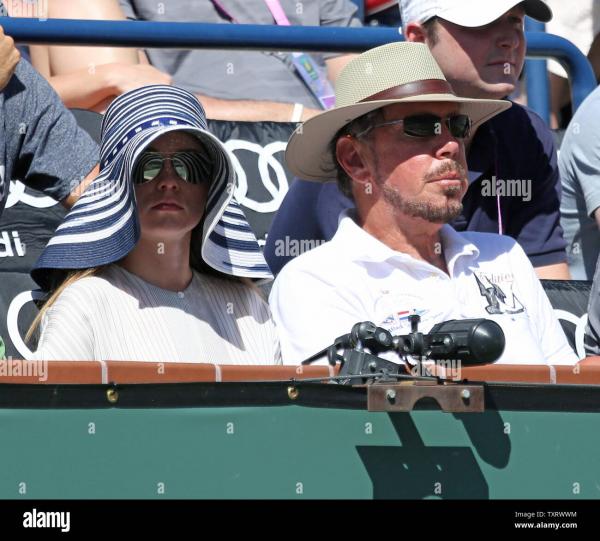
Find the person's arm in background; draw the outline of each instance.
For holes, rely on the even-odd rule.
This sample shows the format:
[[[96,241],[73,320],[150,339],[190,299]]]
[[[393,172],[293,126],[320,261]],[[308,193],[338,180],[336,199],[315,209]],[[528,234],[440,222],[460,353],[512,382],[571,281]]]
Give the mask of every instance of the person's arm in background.
[[[296,121],[293,117],[295,104],[269,101],[243,100],[228,100],[209,96],[197,93],[196,95],[204,107],[208,118],[219,120],[254,121],[264,121],[287,122]],[[304,107],[300,121],[304,121],[320,113],[320,110]]]
[[[11,179],[20,179],[26,185],[60,201],[66,206],[72,205],[82,191],[81,185],[88,182],[96,176],[99,153],[98,145],[93,141],[86,131],[79,127],[72,113],[67,109],[47,81],[26,61],[21,61],[3,92],[5,117],[6,153],[12,164],[10,170]]]
[[[198,93],[195,94],[201,102],[208,118],[216,120],[243,121],[264,121],[287,122],[292,121],[294,110],[294,104],[268,101],[242,100],[229,100],[213,97]],[[300,121],[304,121],[321,112],[320,110],[304,107]],[[149,61],[145,52],[140,49],[138,56],[140,64],[150,66]]]
[[[152,66],[139,64],[136,49],[128,48],[32,45],[30,49],[33,66],[50,82],[67,107],[88,109],[102,112],[116,96],[129,90],[150,84],[170,84],[171,80],[170,76],[161,72]],[[87,0],[83,2],[74,2],[70,0],[48,0],[48,18],[119,20],[126,19],[116,0]],[[21,10],[15,9],[14,1],[10,6],[9,12],[27,14],[26,6]],[[27,4],[26,0],[18,0]]]
[[[350,55],[346,55],[330,58],[325,61],[327,68],[328,78],[333,85],[337,79],[337,78],[346,65],[357,55],[351,54]]]
[[[561,263],[551,264],[538,267],[534,268],[539,279],[562,280],[570,280],[571,276],[568,265],[565,261]]]
[[[600,245],[600,132],[596,119],[600,111],[600,95],[596,89],[589,97],[574,116],[566,131],[559,160],[559,167],[565,189],[574,190],[582,194],[584,206],[577,208],[577,213],[584,214],[594,221],[598,227],[597,241]],[[581,246],[581,250],[585,250],[585,246]],[[577,207],[581,206],[578,202]]]
[[[17,48],[15,47],[13,38],[5,35],[2,27],[0,25],[0,91],[4,89],[12,77],[14,73],[21,56]]]

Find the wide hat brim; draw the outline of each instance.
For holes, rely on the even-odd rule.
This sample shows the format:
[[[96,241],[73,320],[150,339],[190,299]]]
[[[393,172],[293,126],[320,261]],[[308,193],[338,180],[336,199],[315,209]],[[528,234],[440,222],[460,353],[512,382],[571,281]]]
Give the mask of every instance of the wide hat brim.
[[[203,109],[195,96],[179,88],[157,85],[132,91],[121,96],[111,104],[103,122],[103,143],[101,151],[101,172],[91,183],[58,227],[31,272],[33,278],[43,289],[51,289],[63,278],[66,270],[92,268],[117,262],[128,254],[138,242],[141,234],[133,178],[133,173],[139,156],[155,140],[168,132],[183,131],[197,137],[207,148],[212,159],[211,182],[206,201],[200,245],[191,247],[211,267],[222,274],[259,279],[272,277],[253,232],[249,225],[241,208],[234,198],[235,171],[228,153],[221,141],[208,131]]]
[[[469,115],[475,128],[492,117],[511,107],[511,102],[504,100],[472,99],[441,93],[384,100],[368,101],[336,108],[322,113],[306,121],[294,131],[288,143],[285,155],[286,162],[292,173],[302,179],[325,182],[335,180],[335,167],[329,147],[333,138],[340,129],[357,118],[374,110],[390,105],[401,103],[420,103],[435,102],[456,103],[459,107],[458,112]]]

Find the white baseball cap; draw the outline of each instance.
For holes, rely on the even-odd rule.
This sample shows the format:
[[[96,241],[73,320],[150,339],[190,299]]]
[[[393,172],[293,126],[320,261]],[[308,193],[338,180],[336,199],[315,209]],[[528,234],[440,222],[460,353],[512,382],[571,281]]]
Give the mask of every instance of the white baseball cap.
[[[483,26],[492,22],[517,5],[521,3],[527,15],[542,22],[548,22],[552,17],[552,12],[549,6],[541,0],[415,0],[399,0],[403,29],[404,31],[409,22],[423,23],[436,16],[460,26],[469,27],[476,27]]]

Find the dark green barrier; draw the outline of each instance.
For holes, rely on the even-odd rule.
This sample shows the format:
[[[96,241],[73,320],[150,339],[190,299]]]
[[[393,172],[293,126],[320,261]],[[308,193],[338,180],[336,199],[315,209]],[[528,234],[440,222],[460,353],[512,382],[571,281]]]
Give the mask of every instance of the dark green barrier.
[[[485,413],[450,414],[432,410],[388,414],[364,412],[365,390],[329,385],[300,385],[299,405],[290,405],[286,384],[195,384],[119,386],[117,403],[106,401],[108,386],[58,386],[0,385],[0,498],[137,498],[144,499],[179,498],[466,498],[584,499],[600,497],[600,386],[488,385]]]

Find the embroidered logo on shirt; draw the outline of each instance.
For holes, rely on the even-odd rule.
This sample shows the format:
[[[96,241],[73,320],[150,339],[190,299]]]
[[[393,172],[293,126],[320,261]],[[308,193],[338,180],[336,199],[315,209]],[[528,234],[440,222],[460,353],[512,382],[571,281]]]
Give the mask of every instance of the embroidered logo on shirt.
[[[480,278],[474,274],[481,295],[486,298],[488,305],[485,309],[490,314],[516,314],[526,312],[524,307],[512,290],[512,279],[505,288],[509,290],[508,296],[503,289],[494,281],[482,273]],[[482,280],[488,283],[487,287]]]

